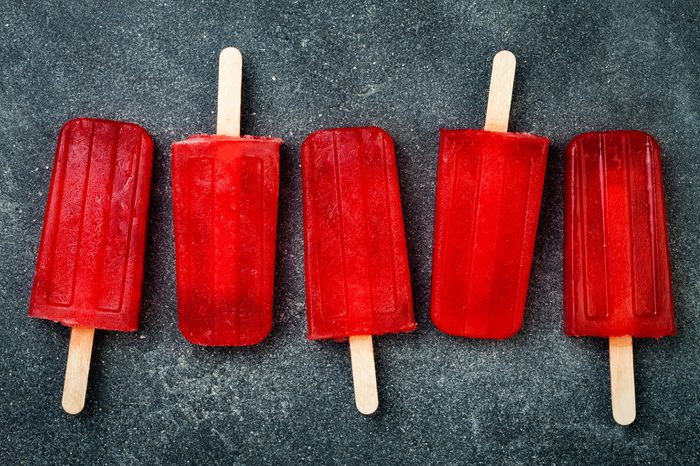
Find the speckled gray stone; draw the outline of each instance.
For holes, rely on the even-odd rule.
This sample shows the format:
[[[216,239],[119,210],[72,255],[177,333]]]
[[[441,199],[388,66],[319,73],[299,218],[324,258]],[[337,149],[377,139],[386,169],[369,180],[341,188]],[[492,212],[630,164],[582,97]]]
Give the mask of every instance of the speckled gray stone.
[[[700,208],[700,16],[697,1],[544,1],[536,5],[519,1],[389,1],[372,3],[247,1],[235,2],[116,1],[112,2],[24,2],[4,0],[0,2],[0,314],[0,460],[3,464],[308,463],[320,464],[533,463],[697,464],[700,460],[700,314]],[[578,132],[612,128],[642,128],[656,137],[662,148],[678,337],[636,343],[638,420],[628,428],[617,427],[610,416],[606,341],[565,337],[562,332],[562,287],[563,147]],[[86,410],[72,418],[59,409],[69,331],[58,324],[26,317],[57,131],[66,120],[82,115],[135,121],[149,130],[156,143],[141,330],[135,333],[97,332]],[[274,329],[266,342],[252,348],[209,349],[188,344],[177,329],[169,161],[171,141],[215,129],[216,55],[223,46],[238,45],[245,57],[243,132],[283,137]],[[483,124],[491,56],[506,47],[519,57],[510,130],[537,132],[552,139],[524,327],[516,337],[502,342],[458,339],[439,333],[428,320],[438,127],[479,127]],[[395,138],[418,331],[375,339],[381,410],[371,418],[355,411],[346,344],[306,342],[299,148],[304,136],[318,128],[370,124],[382,126]]]

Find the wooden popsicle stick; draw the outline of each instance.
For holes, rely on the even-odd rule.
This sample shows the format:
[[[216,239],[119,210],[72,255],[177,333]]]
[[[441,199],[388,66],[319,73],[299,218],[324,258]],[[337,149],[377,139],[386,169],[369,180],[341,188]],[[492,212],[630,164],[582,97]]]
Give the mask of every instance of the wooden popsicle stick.
[[[217,104],[217,134],[238,137],[240,136],[241,106],[242,74],[242,54],[237,48],[229,47],[222,50],[219,57],[218,93]]]
[[[502,50],[495,55],[493,61],[485,123],[484,129],[488,131],[508,132],[508,123],[512,97],[516,64],[516,58],[510,51]]]
[[[611,386],[611,394],[612,410],[613,416],[616,422],[621,425],[629,425],[635,420],[636,414],[636,407],[634,377],[633,352],[633,341],[632,336],[627,336],[609,337],[610,380]]]
[[[73,327],[71,331],[62,401],[62,407],[67,413],[75,415],[81,412],[85,403],[89,371],[93,344],[94,328]]]
[[[378,396],[372,338],[372,335],[357,335],[349,337],[349,341],[355,398],[356,407],[363,414],[368,415],[374,413],[378,407]]]

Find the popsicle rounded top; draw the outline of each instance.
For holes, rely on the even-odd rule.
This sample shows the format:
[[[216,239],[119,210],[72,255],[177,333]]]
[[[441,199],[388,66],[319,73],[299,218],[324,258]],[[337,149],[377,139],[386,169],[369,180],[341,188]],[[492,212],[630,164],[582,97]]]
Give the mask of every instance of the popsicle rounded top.
[[[566,148],[565,193],[564,300],[565,307],[564,324],[566,334],[573,336],[609,336],[660,337],[675,334],[669,257],[659,144],[648,133],[634,130],[591,132],[576,136]]]
[[[407,255],[393,142],[388,133],[377,127],[325,129],[312,134],[302,143],[302,177],[304,216],[304,236],[308,339],[340,339],[355,335],[374,335],[415,330]]]
[[[98,328],[109,330],[134,331],[138,328],[153,150],[153,140],[142,127],[133,123],[91,118],[76,118],[66,123],[59,133],[30,305],[29,315],[61,322],[66,326]]]
[[[65,122],[59,131],[58,139],[60,140],[65,133],[76,130],[76,128],[82,124],[90,124],[94,125],[98,124],[102,124],[110,126],[115,126],[119,128],[129,128],[143,138],[143,144],[153,144],[152,138],[145,128],[136,123],[120,120],[114,120],[102,118],[86,117],[79,116],[71,119]],[[98,143],[100,142],[98,138]]]

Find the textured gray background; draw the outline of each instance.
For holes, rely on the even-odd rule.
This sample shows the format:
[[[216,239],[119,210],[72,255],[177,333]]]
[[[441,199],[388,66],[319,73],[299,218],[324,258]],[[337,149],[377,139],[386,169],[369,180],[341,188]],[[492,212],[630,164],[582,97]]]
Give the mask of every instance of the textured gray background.
[[[550,2],[537,6],[511,1],[393,1],[340,6],[329,0],[311,6],[301,2],[89,2],[51,2],[33,5],[2,0],[0,4],[0,319],[0,458],[3,463],[148,462],[217,463],[429,463],[486,462],[529,463],[691,463],[700,461],[699,322],[700,142],[700,20],[696,1]],[[636,342],[638,421],[628,429],[616,426],[610,416],[606,341],[565,337],[562,332],[562,150],[577,132],[612,128],[640,128],[653,134],[662,146],[678,337]],[[61,413],[60,398],[69,332],[62,325],[26,317],[57,132],[65,121],[79,115],[136,121],[149,130],[156,143],[141,329],[135,333],[97,332],[86,410],[75,418]],[[283,137],[274,330],[265,342],[253,348],[209,349],[188,344],[177,330],[169,161],[171,141],[215,129],[216,53],[226,45],[238,45],[245,57],[243,132]],[[428,319],[438,127],[480,127],[483,122],[491,56],[506,47],[519,57],[510,129],[544,134],[552,140],[524,326],[518,336],[503,342],[458,339],[438,333]],[[369,419],[355,412],[346,344],[306,342],[299,149],[303,137],[319,127],[381,125],[395,138],[418,331],[375,339],[381,409]]]

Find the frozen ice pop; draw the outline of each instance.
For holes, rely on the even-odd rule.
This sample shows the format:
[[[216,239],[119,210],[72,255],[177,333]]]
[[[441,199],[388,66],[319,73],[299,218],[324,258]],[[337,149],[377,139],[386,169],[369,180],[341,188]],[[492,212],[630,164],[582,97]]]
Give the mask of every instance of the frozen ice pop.
[[[280,139],[199,135],[172,145],[173,203],[176,245],[179,323],[183,335],[191,342],[202,345],[239,346],[256,344],[264,339],[271,331],[279,168]]]
[[[516,58],[509,52],[503,51],[495,55],[485,130],[441,130],[438,166],[431,307],[431,317],[437,328],[446,333],[462,337],[503,339],[515,335],[522,324],[547,159],[548,139],[530,134],[506,133]]]
[[[153,147],[152,140],[145,130],[136,124],[99,119],[77,118],[65,124],[59,134],[29,310],[29,316],[57,321],[67,326],[73,327],[63,402],[65,410],[77,414],[83,407],[91,347],[94,328],[134,332],[138,328]],[[74,368],[85,378],[74,382],[81,387],[73,386]],[[83,364],[74,365],[80,359]]]
[[[407,332],[417,328],[413,316],[410,281],[393,142],[386,132],[376,127],[321,130],[310,135],[302,144],[302,163],[305,260],[308,332],[309,339],[343,339],[349,337],[356,392],[356,403],[361,412],[368,414],[376,410],[377,401],[371,336],[394,332]],[[374,388],[369,400],[357,391],[368,384]],[[366,383],[358,380],[362,367],[371,369],[364,372],[371,379]],[[367,356],[363,363],[360,357]]]
[[[566,151],[565,206],[565,332],[572,336],[610,337],[611,377],[614,417],[620,424],[629,424],[635,417],[632,345],[632,337],[661,337],[675,334],[667,234],[659,146],[651,136],[641,131],[605,131],[580,134],[571,141]]]
[[[223,49],[220,58],[218,135],[196,135],[172,145],[173,204],[175,236],[179,326],[183,335],[192,343],[213,346],[241,346],[257,344],[271,331],[279,172],[279,149],[282,139],[240,136],[240,112],[241,54],[236,48]]]

